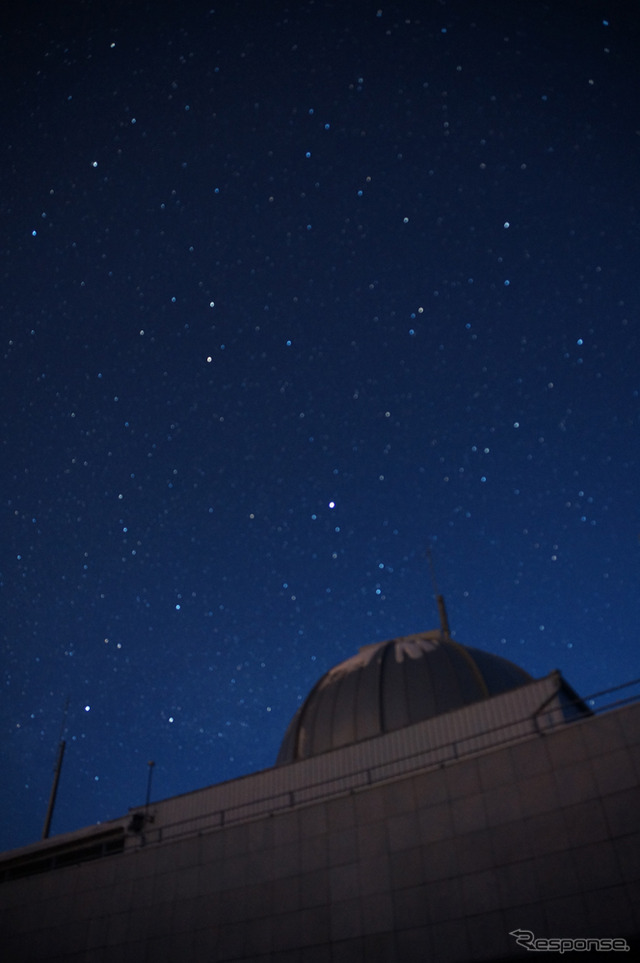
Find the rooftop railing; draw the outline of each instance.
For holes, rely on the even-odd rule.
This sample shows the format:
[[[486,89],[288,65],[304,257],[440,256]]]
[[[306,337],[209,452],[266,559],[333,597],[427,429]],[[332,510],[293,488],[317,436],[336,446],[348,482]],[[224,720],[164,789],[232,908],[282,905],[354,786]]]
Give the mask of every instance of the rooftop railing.
[[[640,701],[640,678],[594,694],[586,698],[563,698],[556,706],[548,703],[560,695],[563,681],[560,675],[558,688],[534,712],[514,721],[487,728],[435,746],[425,747],[390,761],[369,765],[346,775],[325,778],[294,789],[285,790],[162,826],[145,825],[139,835],[138,845],[147,845],[177,839],[187,835],[199,835],[227,826],[360,789],[397,777],[444,766],[469,756],[538,735],[542,737],[563,725],[573,724],[595,715]],[[604,703],[599,700],[625,690],[633,690],[623,697]]]
[[[470,756],[536,736],[543,738],[561,725],[572,725],[591,717],[640,701],[640,678],[593,694],[585,699],[567,698],[560,679],[558,687],[534,712],[520,718],[439,744],[425,747],[389,761],[369,765],[348,774],[322,779],[294,789],[288,789],[164,825],[154,825],[154,815],[141,806],[130,810],[129,816],[113,828],[97,827],[95,834],[86,834],[81,839],[55,843],[55,837],[29,853],[0,856],[0,882],[61,868],[151,845],[215,831],[229,825],[244,822],[354,791],[394,778],[441,767]]]

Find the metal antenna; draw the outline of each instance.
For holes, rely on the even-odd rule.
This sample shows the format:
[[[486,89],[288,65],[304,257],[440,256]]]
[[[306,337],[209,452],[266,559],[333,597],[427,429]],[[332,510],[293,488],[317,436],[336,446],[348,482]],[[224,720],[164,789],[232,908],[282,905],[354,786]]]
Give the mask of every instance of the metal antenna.
[[[155,765],[154,761],[150,760],[148,763],[148,771],[147,790],[145,808],[145,818],[149,817],[148,816],[148,812],[150,803],[152,779],[153,769]]]
[[[450,639],[450,630],[445,603],[443,595],[440,593],[435,574],[431,551],[430,547],[427,547],[426,552],[430,570],[435,599],[437,604],[440,622],[440,627],[442,635],[445,639]]]
[[[66,719],[70,700],[68,696],[67,697],[63,713],[56,763],[54,767],[54,777],[51,791],[42,835],[42,839],[47,839],[49,836],[51,823],[54,810],[66,743],[63,737],[66,724]]]

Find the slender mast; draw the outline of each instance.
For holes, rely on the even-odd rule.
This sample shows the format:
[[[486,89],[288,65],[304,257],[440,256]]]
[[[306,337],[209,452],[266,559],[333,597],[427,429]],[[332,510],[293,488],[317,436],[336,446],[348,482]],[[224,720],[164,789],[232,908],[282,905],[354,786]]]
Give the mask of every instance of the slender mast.
[[[444,597],[439,591],[437,582],[430,548],[428,546],[426,552],[431,575],[434,593],[438,609],[440,623],[440,627],[443,638],[450,639],[450,630]]]
[[[69,696],[67,698],[64,709],[57,755],[54,771],[54,777],[51,791],[42,835],[42,839],[46,839],[49,837],[51,824],[55,805],[62,765],[66,746],[66,742],[63,737],[64,733],[69,702]]]

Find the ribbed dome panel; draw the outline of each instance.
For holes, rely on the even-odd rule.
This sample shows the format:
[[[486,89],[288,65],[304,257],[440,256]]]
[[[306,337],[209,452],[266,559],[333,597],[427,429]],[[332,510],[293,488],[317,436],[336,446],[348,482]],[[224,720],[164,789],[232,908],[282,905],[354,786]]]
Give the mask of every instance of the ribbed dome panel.
[[[277,760],[278,765],[307,758],[431,718],[532,682],[530,675],[516,665],[498,656],[461,645],[439,631],[434,631],[400,638],[361,648],[359,653],[330,670],[316,684],[288,726]]]

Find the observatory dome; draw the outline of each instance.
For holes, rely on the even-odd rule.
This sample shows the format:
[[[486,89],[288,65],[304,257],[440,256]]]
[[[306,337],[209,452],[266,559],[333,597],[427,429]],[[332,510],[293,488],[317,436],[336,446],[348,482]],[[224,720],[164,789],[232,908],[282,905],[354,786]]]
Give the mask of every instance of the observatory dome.
[[[357,654],[329,670],[316,684],[289,724],[275,764],[280,765],[304,759],[414,724],[525,685],[533,678],[518,666],[501,657],[459,644],[440,629],[362,647]]]

